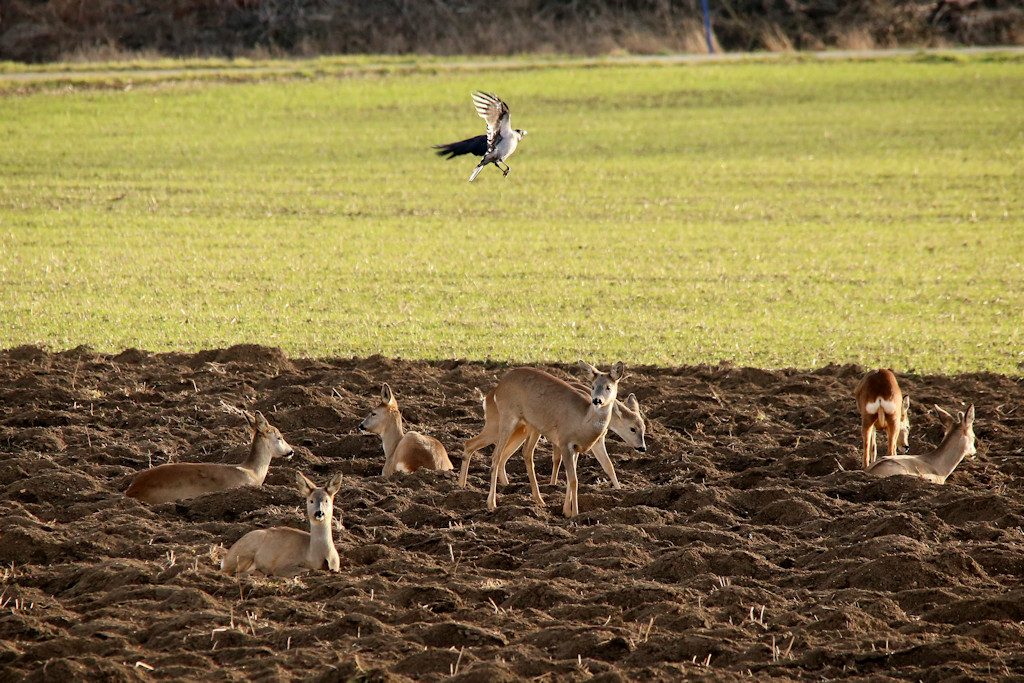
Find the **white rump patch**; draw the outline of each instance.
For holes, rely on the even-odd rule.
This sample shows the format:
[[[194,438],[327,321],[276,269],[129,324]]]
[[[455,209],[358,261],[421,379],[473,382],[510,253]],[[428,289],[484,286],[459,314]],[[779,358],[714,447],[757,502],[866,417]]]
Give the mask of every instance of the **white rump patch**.
[[[880,408],[887,414],[896,415],[897,405],[895,402],[885,399],[879,398],[874,401],[870,402],[865,405],[865,411],[869,414],[873,415],[877,414]]]
[[[404,461],[400,461],[402,462],[397,463],[395,468],[397,472],[404,472],[408,473],[412,471],[409,468]]]

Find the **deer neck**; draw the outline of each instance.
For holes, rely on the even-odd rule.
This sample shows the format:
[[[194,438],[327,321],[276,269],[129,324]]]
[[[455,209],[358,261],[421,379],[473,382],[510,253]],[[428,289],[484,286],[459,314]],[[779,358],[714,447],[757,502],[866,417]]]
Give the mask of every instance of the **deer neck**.
[[[586,420],[574,430],[574,440],[582,453],[589,450],[598,439],[607,431],[612,414],[613,403],[596,406],[591,402],[586,414]]]
[[[612,417],[615,402],[614,400],[599,406],[591,404],[589,412],[593,423],[603,430],[607,429]]]
[[[400,413],[396,413],[393,419],[389,420],[384,430],[381,434],[382,443],[386,462],[392,457],[399,443],[402,439],[404,435],[404,428],[402,418]]]
[[[273,452],[268,440],[258,433],[253,439],[250,449],[250,453],[242,465],[242,467],[252,472],[255,480],[255,485],[261,485],[266,477],[268,472],[269,466],[273,456]]]
[[[926,457],[929,463],[937,473],[943,476],[948,476],[957,467],[967,454],[967,438],[955,426],[953,430],[937,449]]]
[[[331,518],[321,522],[310,521],[310,545],[308,550],[310,559],[314,562],[320,561],[330,556],[330,549],[334,547],[332,534],[333,518],[333,514]]]

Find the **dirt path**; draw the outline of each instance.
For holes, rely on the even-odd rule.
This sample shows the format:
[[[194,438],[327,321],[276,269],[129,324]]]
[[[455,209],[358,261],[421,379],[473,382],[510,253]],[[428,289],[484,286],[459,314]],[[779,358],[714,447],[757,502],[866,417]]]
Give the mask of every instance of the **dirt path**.
[[[637,393],[650,421],[649,453],[638,455],[611,437],[608,444],[624,488],[613,490],[592,458],[581,459],[580,517],[571,523],[559,515],[563,487],[544,485],[547,509],[533,507],[521,461],[514,458],[495,514],[485,511],[485,458],[474,464],[468,490],[458,489],[452,476],[424,472],[382,481],[380,440],[354,433],[383,380],[390,382],[411,426],[441,438],[459,465],[461,441],[478,431],[482,416],[472,388],[490,386],[505,368],[460,362],[420,363],[384,359],[295,361],[270,348],[240,347],[197,354],[97,354],[81,349],[55,354],[25,347],[0,353],[0,680],[217,679],[302,676],[325,680],[418,678],[495,681],[525,678],[677,679],[685,675],[717,680],[822,679],[854,676],[916,680],[1007,680],[1024,672],[1024,491],[1024,389],[1021,379],[992,375],[906,377],[901,383],[916,403],[912,443],[918,451],[941,438],[940,422],[922,406],[958,407],[960,397],[976,403],[979,455],[963,463],[944,488],[900,479],[874,480],[855,470],[859,439],[851,391],[862,368],[840,365],[809,372],[713,367],[633,370],[623,389]],[[347,475],[335,505],[345,525],[335,533],[343,564],[341,574],[235,581],[216,570],[221,550],[252,528],[280,524],[305,526],[292,481],[296,467],[322,482],[334,471]],[[293,460],[274,463],[265,486],[149,508],[121,496],[134,472],[169,459],[235,462],[245,451],[241,421],[218,407],[221,401],[264,411],[297,450]],[[549,464],[546,445],[538,459],[542,472]]]

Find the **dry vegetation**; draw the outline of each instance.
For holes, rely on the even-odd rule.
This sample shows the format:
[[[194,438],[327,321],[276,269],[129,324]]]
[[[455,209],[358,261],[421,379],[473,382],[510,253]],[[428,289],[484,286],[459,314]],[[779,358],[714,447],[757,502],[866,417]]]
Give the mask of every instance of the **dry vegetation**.
[[[176,55],[307,55],[329,53],[512,54],[526,52],[582,54],[687,52],[704,50],[699,0],[625,0],[582,3],[574,0],[515,0],[497,3],[480,0],[448,0],[428,3],[411,0],[381,0],[367,4],[336,0],[241,0],[213,3],[202,0],[142,0],[128,4],[117,0],[10,0],[0,10],[0,59],[30,61],[109,56],[125,52]],[[738,0],[727,2],[711,1],[716,39],[725,50],[771,50],[888,47],[899,45],[1004,45],[1024,42],[1024,11],[1015,0],[906,0],[902,2],[821,0],[797,4],[780,0]]]

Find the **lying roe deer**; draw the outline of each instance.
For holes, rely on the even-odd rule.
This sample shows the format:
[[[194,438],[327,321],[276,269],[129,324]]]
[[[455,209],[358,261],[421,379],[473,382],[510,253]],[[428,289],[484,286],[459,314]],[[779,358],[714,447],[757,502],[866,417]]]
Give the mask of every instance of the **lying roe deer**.
[[[956,418],[937,406],[935,406],[944,425],[945,433],[942,441],[936,449],[928,454],[916,456],[909,455],[884,457],[876,461],[866,470],[868,474],[880,477],[899,475],[915,476],[937,484],[944,484],[948,477],[965,457],[976,454],[975,434],[973,428],[975,409],[972,403],[966,413],[958,412]]]
[[[869,373],[862,379],[855,390],[855,394],[862,421],[862,433],[864,444],[863,465],[866,469],[873,460],[877,458],[877,436],[876,429],[884,429],[887,434],[887,456],[891,457],[897,454],[898,439],[906,449],[909,445],[909,413],[910,401],[909,397],[904,397],[893,372],[887,369],[880,369]]]
[[[276,527],[248,532],[231,547],[221,563],[221,569],[231,574],[246,574],[254,570],[270,575],[291,576],[308,569],[317,570],[326,569],[336,573],[340,568],[340,558],[333,541],[333,498],[341,486],[342,474],[336,474],[325,488],[319,488],[300,472],[295,472],[299,491],[306,500],[306,510],[310,528],[309,532],[289,527]]]
[[[645,425],[638,402],[634,394],[630,394],[624,402],[617,399],[614,403],[608,429],[616,434],[628,445],[641,452],[646,452],[645,435]],[[484,426],[480,434],[468,440],[464,447],[465,454],[460,469],[459,485],[464,488],[467,484],[468,470],[473,456],[478,450],[495,444],[498,437],[498,410],[494,400],[493,390],[486,395],[476,390],[484,409]],[[614,488],[621,488],[605,444],[605,436],[602,435],[591,450],[609,478]],[[553,456],[551,484],[556,484],[561,461],[560,455],[556,451]],[[589,387],[574,382],[569,384],[585,398],[589,396]],[[504,485],[509,484],[504,465],[499,473],[499,482]],[[527,439],[524,434],[512,451],[516,452]]]
[[[242,413],[253,432],[249,456],[239,465],[204,463],[168,463],[141,472],[135,476],[125,495],[146,503],[155,504],[185,499],[208,493],[250,485],[261,486],[266,477],[272,458],[276,456],[292,457],[294,451],[283,438],[279,430],[268,423],[263,414],[257,411],[254,415],[247,412]]]
[[[389,477],[397,471],[412,472],[422,468],[445,471],[449,471],[453,469],[445,448],[437,439],[413,431],[405,432],[400,411],[390,386],[384,382],[381,393],[381,401],[359,425],[359,430],[363,433],[373,433],[381,436],[385,457],[382,476]]]
[[[523,452],[534,501],[543,506],[533,465],[533,455],[538,440],[542,434],[551,442],[554,449],[564,458],[567,480],[563,514],[568,517],[578,514],[578,485],[576,467],[579,453],[589,451],[607,430],[617,393],[618,383],[624,375],[624,366],[620,361],[607,374],[582,361],[579,366],[586,370],[591,380],[590,398],[580,394],[569,384],[543,371],[530,368],[517,368],[506,373],[492,392],[498,415],[498,435],[491,461],[491,485],[487,503],[489,511],[496,509],[496,491],[498,475],[521,441],[525,441]]]

